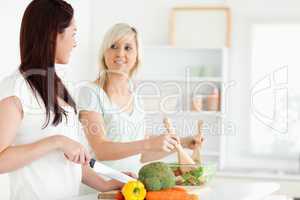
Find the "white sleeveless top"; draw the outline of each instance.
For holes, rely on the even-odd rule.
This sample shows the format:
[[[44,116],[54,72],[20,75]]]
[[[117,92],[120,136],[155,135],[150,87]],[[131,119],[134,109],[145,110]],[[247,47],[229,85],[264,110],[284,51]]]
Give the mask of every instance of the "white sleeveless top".
[[[141,99],[137,94],[133,93],[134,100],[132,113],[123,112],[118,106],[111,102],[108,96],[104,90],[95,83],[88,83],[79,89],[78,96],[79,100],[78,104],[79,110],[92,111],[97,112],[101,114],[104,120],[106,131],[106,137],[110,140],[116,142],[130,142],[138,140],[141,140],[145,138],[145,114],[143,109],[143,104]],[[112,161],[100,161],[104,164],[121,171],[128,171],[132,172],[137,173],[141,166],[140,159],[140,155],[134,155],[123,159]],[[91,154],[95,156],[95,155],[90,147]]]
[[[17,170],[10,173],[11,192],[10,197],[11,200],[52,200],[68,198],[78,195],[82,176],[81,165],[73,163],[67,160],[62,152],[57,150],[50,153]],[[80,134],[78,131],[78,120],[77,116],[71,107],[64,107],[68,112],[68,117],[67,122],[64,116],[63,121],[58,126],[54,126],[51,124],[53,118],[51,118],[48,126],[44,129],[42,129],[46,118],[45,111],[41,98],[37,101],[30,87],[18,70],[8,77],[4,78],[0,83],[0,100],[1,100],[7,97],[16,96],[21,101],[24,113],[21,125],[18,131],[13,145],[29,144],[50,136],[60,134],[80,142]]]

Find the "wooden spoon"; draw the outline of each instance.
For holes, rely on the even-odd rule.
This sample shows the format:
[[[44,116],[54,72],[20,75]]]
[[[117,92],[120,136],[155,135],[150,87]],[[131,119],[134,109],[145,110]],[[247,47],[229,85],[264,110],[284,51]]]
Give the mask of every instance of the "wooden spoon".
[[[194,168],[193,167],[187,166],[184,165],[195,165],[195,163],[191,157],[185,152],[181,144],[179,143],[176,147],[178,159],[178,163],[180,164],[180,169],[182,173],[185,173],[190,171]],[[167,130],[168,133],[172,134],[176,134],[171,122],[172,121],[168,118],[165,118],[163,121],[164,125]]]
[[[197,164],[201,165],[202,162],[201,153],[202,144],[200,144],[200,146],[198,148],[194,149],[192,156],[192,158]],[[198,120],[197,124],[198,130],[197,136],[195,137],[200,137],[201,139],[201,143],[203,140],[202,129],[203,125],[203,121],[199,120]]]

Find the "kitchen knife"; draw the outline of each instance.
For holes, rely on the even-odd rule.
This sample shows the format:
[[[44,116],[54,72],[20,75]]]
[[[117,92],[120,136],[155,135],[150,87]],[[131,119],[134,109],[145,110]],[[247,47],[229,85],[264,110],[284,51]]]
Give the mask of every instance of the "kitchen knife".
[[[130,181],[134,181],[135,179],[125,174],[120,172],[120,171],[114,169],[103,164],[102,164],[94,159],[91,159],[89,163],[90,167],[94,169],[94,171],[98,173],[108,177],[119,181],[123,183],[126,183]]]

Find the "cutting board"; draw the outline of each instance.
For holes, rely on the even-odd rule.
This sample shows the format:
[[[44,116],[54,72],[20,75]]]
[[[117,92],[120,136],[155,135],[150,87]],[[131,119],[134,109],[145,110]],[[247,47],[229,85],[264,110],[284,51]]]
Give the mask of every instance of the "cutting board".
[[[210,191],[211,191],[211,189],[210,187],[206,185],[201,185],[203,186],[178,186],[176,187],[181,187],[187,190],[188,193],[191,194],[202,195],[200,194],[206,193]],[[105,200],[112,200],[114,199],[116,194],[119,191],[115,190],[114,191],[104,192],[99,193],[98,195],[98,199]]]

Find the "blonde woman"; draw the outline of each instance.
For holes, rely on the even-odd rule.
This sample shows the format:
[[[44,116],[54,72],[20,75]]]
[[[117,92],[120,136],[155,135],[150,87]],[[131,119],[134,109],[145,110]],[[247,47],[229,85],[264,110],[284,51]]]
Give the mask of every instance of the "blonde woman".
[[[89,83],[80,89],[79,96],[80,115],[80,120],[83,125],[86,137],[93,153],[96,158],[106,164],[121,171],[131,171],[137,173],[140,167],[140,161],[146,162],[162,158],[167,155],[173,152],[177,143],[181,142],[184,146],[194,148],[200,144],[201,139],[196,137],[196,144],[192,145],[193,138],[186,138],[180,141],[179,137],[169,134],[162,134],[158,136],[148,137],[145,131],[144,111],[141,108],[142,103],[140,98],[133,91],[130,80],[141,64],[141,53],[139,35],[136,29],[126,24],[121,23],[113,26],[105,35],[100,54],[100,61],[101,73],[98,79],[94,83]]]

